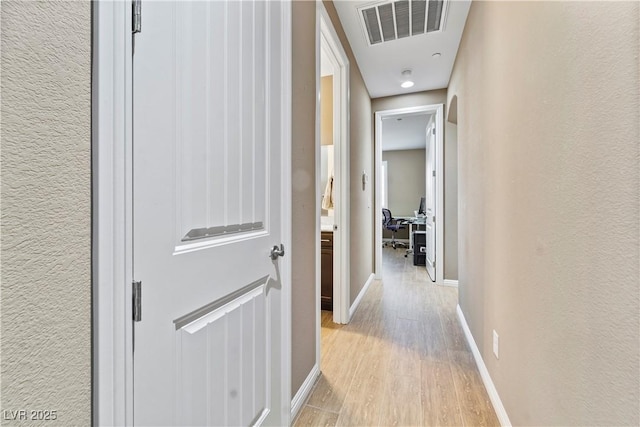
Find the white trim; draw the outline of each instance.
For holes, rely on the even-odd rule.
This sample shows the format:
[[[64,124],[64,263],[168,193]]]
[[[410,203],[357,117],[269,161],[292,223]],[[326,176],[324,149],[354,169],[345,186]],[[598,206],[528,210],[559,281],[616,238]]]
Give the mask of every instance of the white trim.
[[[443,286],[458,287],[458,280],[456,280],[444,279],[442,284]]]
[[[349,315],[350,318],[352,318],[365,294],[375,279],[375,274],[373,273],[372,272],[362,288],[360,292],[354,301],[350,308]]]
[[[381,206],[384,208],[388,208],[388,161],[381,161],[381,180],[382,188],[380,188],[385,190],[381,196]]]
[[[320,6],[316,5],[316,36],[315,45],[316,73],[315,86],[316,100],[315,107],[316,111],[315,124],[315,157],[316,161],[315,172],[315,187],[316,195],[314,208],[316,213],[315,222],[315,237],[314,241],[315,255],[315,311],[316,315],[315,330],[315,364],[321,370],[321,211],[320,198],[321,168],[317,165],[321,163],[320,108],[321,79],[317,76],[321,76],[321,53],[320,22],[321,22],[319,10]]]
[[[382,123],[379,113],[375,112],[375,118],[374,127],[375,131],[374,144],[374,228],[374,272],[376,279],[382,280],[382,215],[381,211],[382,207],[382,191],[381,187],[382,151],[381,141]]]
[[[439,202],[437,185],[438,179],[438,146],[437,141],[432,142],[434,143],[433,152],[435,156],[434,163],[434,172],[436,172],[435,183],[434,183],[436,194],[426,197],[427,205],[431,206],[432,201],[435,205],[432,210],[435,211],[435,218],[437,219],[439,214],[437,209]],[[429,158],[431,147],[431,133],[436,131],[436,121],[432,115],[429,119],[425,134],[426,142],[425,160]],[[437,266],[432,263],[428,256],[425,256],[425,264],[428,275],[432,281],[437,283]],[[438,257],[438,245],[437,238],[439,234],[435,224],[436,221],[433,221],[434,241],[433,241],[435,261]],[[425,179],[425,188],[430,188],[430,183],[433,178],[428,170]],[[426,208],[427,218],[428,218],[432,212],[431,207]],[[431,245],[431,242],[426,241],[427,248]],[[429,168],[429,163],[427,160],[426,167]]]
[[[381,185],[380,181],[382,156],[382,143],[381,139],[383,118],[391,117],[399,115],[427,113],[436,115],[436,184],[437,190],[435,231],[436,235],[436,284],[442,284],[444,279],[443,275],[444,257],[443,221],[444,215],[444,155],[444,148],[443,127],[444,121],[443,104],[431,104],[420,106],[379,111],[375,112],[375,209],[375,264],[375,271],[376,279],[382,279],[382,240]]]
[[[131,5],[125,2],[95,2],[93,10],[92,133],[93,251],[92,255],[93,299],[93,425],[133,425],[133,366],[131,298],[132,266],[132,75]]]
[[[500,398],[486,366],[470,330],[460,306],[457,304],[457,312],[459,320],[464,332],[467,341],[472,351],[474,358],[482,379],[491,401],[501,426],[506,427],[510,427],[511,425],[508,415]]]
[[[296,417],[306,401],[312,391],[317,379],[321,373],[318,365],[316,363],[292,400],[291,403],[291,421],[295,420]]]
[[[350,66],[348,57],[343,47],[322,1],[316,1],[316,8],[316,130],[316,158],[320,160],[320,108],[319,101],[321,72],[320,71],[321,43],[326,46],[325,51],[333,56],[332,60],[334,69],[334,124],[339,123],[334,129],[334,144],[338,147],[334,151],[334,168],[335,190],[336,196],[334,238],[333,320],[336,323],[345,324],[349,322],[350,280],[350,264],[349,260],[350,248],[349,224],[350,218],[350,194],[349,190],[350,174],[349,133],[349,70]],[[318,241],[316,245],[317,281],[317,298],[320,299],[319,285],[320,251],[319,239],[320,233],[320,209],[316,209],[316,237]],[[320,191],[320,175],[317,164],[316,169],[316,190]],[[318,196],[315,203],[319,202]]]
[[[439,104],[436,114],[436,189],[437,193],[436,198],[436,219],[434,225],[436,236],[436,284],[442,284],[444,280],[444,258],[445,254],[444,249],[444,104]]]
[[[282,54],[282,134],[281,157],[282,166],[281,183],[281,239],[286,248],[291,248],[292,240],[292,133],[291,127],[292,122],[292,4],[290,0],[282,4],[282,23],[281,32]],[[292,364],[291,360],[292,340],[291,332],[292,292],[292,267],[291,256],[284,256],[281,261],[282,286],[281,347],[281,409],[282,413],[281,424],[286,425],[291,425],[291,376]]]

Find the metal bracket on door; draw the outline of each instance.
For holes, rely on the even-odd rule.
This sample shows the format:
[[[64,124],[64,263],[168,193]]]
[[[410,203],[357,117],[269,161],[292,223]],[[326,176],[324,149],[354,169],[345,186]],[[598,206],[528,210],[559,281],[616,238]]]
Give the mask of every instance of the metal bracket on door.
[[[132,0],[132,33],[136,34],[141,32],[141,0]]]
[[[132,286],[133,287],[132,292],[133,307],[132,311],[133,317],[134,322],[140,322],[142,317],[141,293],[141,289],[142,281],[133,281]]]

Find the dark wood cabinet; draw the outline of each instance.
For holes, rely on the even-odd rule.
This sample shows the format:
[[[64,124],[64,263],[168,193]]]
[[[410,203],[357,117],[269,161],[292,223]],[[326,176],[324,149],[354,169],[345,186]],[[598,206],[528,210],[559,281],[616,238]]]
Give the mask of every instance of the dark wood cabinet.
[[[333,311],[333,232],[321,232],[321,309]]]

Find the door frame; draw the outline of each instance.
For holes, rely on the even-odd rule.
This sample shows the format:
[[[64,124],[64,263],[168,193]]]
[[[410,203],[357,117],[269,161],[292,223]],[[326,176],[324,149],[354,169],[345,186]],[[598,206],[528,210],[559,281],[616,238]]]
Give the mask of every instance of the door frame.
[[[92,420],[94,425],[133,425],[133,329],[131,300],[132,266],[132,189],[132,60],[131,5],[127,2],[97,2],[93,4],[92,132],[92,324],[93,330],[92,393],[93,409]]]
[[[427,124],[425,131],[426,144],[425,151],[426,156],[428,157],[431,150],[431,136],[428,134],[435,131],[436,122],[432,114]],[[429,278],[435,283],[436,279],[432,273],[431,268],[437,277],[438,267],[439,266],[431,264],[427,256],[425,254],[425,264]],[[435,255],[434,255],[436,260],[438,259],[437,244],[438,231],[435,227],[437,221],[433,221],[434,232],[436,237],[436,241],[427,241],[425,236],[425,245],[429,246],[433,243]],[[437,201],[439,192],[436,184],[434,186],[437,193],[436,196],[435,208],[436,212],[434,216],[438,218],[437,207],[440,203]],[[434,177],[429,175],[427,168],[424,169],[427,171],[426,177],[425,188],[430,187],[430,180]],[[434,172],[438,172],[437,158],[433,160],[434,166]],[[434,142],[433,153],[437,156],[438,151],[437,146],[437,142]],[[433,195],[430,201],[429,199],[429,205],[433,200]],[[427,248],[427,253],[430,253]]]
[[[432,104],[420,106],[377,111],[375,111],[375,177],[381,177],[382,161],[382,120],[388,118],[400,115],[425,113],[430,114],[435,114],[436,126],[436,197],[436,220],[435,224],[436,242],[436,277],[435,284],[443,285],[444,247],[443,229],[444,211],[444,155],[444,104]],[[382,242],[381,183],[380,178],[375,179],[375,229],[375,273],[376,279],[382,279]],[[425,184],[427,178],[425,175]]]
[[[349,229],[350,211],[349,185],[350,173],[349,134],[349,61],[328,13],[322,1],[316,1],[316,95],[315,144],[316,167],[315,180],[316,192],[320,187],[320,166],[321,150],[320,127],[320,69],[322,41],[335,61],[333,92],[334,176],[336,199],[334,241],[333,319],[335,323],[345,324],[349,322],[350,294],[350,269],[349,265],[350,243]],[[316,208],[316,240],[315,244],[316,250],[316,361],[320,367],[320,328],[321,261],[320,222],[321,210]],[[316,196],[316,204],[320,201]]]
[[[131,292],[133,258],[132,229],[133,218],[132,83],[132,10],[130,2],[97,2],[93,5],[92,68],[92,286],[92,425],[133,425],[133,330]],[[286,0],[282,10],[281,40],[283,44],[282,75],[283,82],[282,149],[281,160],[283,165],[281,181],[282,203],[281,219],[282,241],[286,248],[291,248],[291,64],[291,2]],[[281,258],[281,275],[283,279],[282,305],[289,308],[282,313],[281,333],[282,393],[280,410],[283,423],[290,424],[291,381],[291,256]]]

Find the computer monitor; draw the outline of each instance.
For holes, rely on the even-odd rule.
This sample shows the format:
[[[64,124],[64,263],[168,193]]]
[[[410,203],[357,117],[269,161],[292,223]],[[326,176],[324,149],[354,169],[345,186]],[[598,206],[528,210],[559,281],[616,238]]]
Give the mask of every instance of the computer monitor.
[[[418,213],[420,215],[424,215],[426,214],[425,207],[425,201],[426,203],[425,197],[421,197],[419,206]]]

